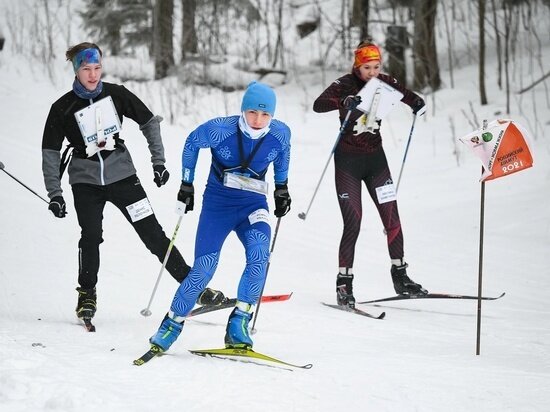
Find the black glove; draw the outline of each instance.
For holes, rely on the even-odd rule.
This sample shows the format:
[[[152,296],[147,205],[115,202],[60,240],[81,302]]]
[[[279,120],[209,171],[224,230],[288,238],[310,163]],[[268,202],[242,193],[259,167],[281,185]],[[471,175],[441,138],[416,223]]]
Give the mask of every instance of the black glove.
[[[52,212],[55,217],[59,218],[63,218],[67,215],[66,208],[66,204],[62,196],[56,196],[51,199],[51,200],[49,204],[48,209]]]
[[[287,184],[282,185],[275,185],[276,190],[274,192],[275,210],[274,212],[275,216],[279,218],[284,216],[290,211],[291,207],[291,198],[288,189]]]
[[[162,185],[166,184],[169,179],[170,174],[164,165],[155,165],[154,167],[153,165],[154,175],[154,182],[156,183],[157,187],[161,187]]]
[[[425,107],[425,102],[421,97],[417,97],[411,106],[413,114],[415,114],[416,115],[421,109]]]
[[[182,181],[179,192],[178,193],[177,200],[185,204],[186,204],[185,213],[193,210],[194,206],[194,188],[192,183],[187,183]]]
[[[361,97],[357,95],[358,96],[354,96],[350,95],[341,100],[341,104],[343,108],[347,110],[351,110],[356,109],[356,108],[362,101]]]

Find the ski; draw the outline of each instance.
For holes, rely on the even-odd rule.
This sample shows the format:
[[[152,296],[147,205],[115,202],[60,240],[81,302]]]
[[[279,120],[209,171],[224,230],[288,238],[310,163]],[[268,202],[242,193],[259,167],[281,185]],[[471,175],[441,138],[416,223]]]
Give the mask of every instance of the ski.
[[[230,308],[235,306],[237,299],[235,298],[226,298],[218,305],[213,305],[201,306],[192,310],[186,317],[191,317],[219,310]],[[261,297],[261,303],[276,302],[289,300],[292,295],[292,293],[288,294],[276,295],[266,295]]]
[[[89,332],[95,332],[96,330],[95,325],[92,324],[91,319],[82,319],[82,320],[84,324],[85,329]]]
[[[158,346],[154,345],[151,345],[151,348],[140,357],[139,358],[134,360],[133,363],[135,365],[140,366],[146,363],[155,357],[162,354],[163,353],[162,349]]]
[[[218,349],[190,350],[191,353],[196,355],[205,357],[207,356],[224,359],[228,359],[248,363],[255,363],[254,360],[260,360],[269,362],[275,365],[287,366],[287,367],[303,369],[308,369],[312,368],[312,364],[299,365],[291,363],[260,353],[248,348],[222,348]],[[274,366],[261,363],[257,363],[263,366]]]
[[[367,304],[392,301],[405,300],[433,299],[456,299],[477,300],[479,296],[467,295],[456,294],[440,293],[430,293],[422,295],[399,295],[378,299],[358,302],[356,303],[363,304]],[[494,297],[481,297],[482,300],[496,300],[501,298],[505,295],[505,291],[501,295]]]
[[[321,302],[325,306],[344,311],[367,317],[374,319],[378,319],[380,320],[384,319],[385,315],[385,312],[383,312],[379,315],[374,315],[356,308],[351,308],[347,306],[343,306]]]

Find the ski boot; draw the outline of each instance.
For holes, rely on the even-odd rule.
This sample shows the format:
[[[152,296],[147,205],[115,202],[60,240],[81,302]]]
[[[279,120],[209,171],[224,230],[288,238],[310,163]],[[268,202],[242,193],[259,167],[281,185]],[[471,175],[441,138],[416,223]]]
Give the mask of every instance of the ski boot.
[[[182,330],[184,322],[178,322],[170,317],[169,313],[167,313],[164,318],[156,334],[152,336],[149,340],[150,344],[158,347],[163,351],[167,351],[170,347],[178,338]]]
[[[352,284],[354,275],[350,273],[343,274],[338,272],[336,283],[337,303],[340,306],[346,306],[350,308],[355,308],[355,299],[353,295],[353,289]]]
[[[397,294],[404,295],[409,295],[413,296],[418,295],[424,295],[429,292],[420,285],[421,284],[416,283],[409,278],[406,271],[408,264],[403,262],[401,265],[395,265],[395,264],[391,266],[391,274],[394,287]]]
[[[221,304],[225,299],[224,294],[220,291],[215,290],[210,288],[205,288],[198,297],[196,301],[196,305],[207,306],[217,306]]]
[[[78,300],[76,310],[77,317],[84,320],[90,320],[94,317],[96,310],[96,303],[97,299],[96,292],[96,288],[89,289],[85,289],[81,287],[77,287],[76,289],[78,293]]]
[[[224,340],[226,348],[252,348],[253,344],[248,331],[248,324],[252,317],[252,305],[244,302],[238,301],[235,307],[229,317]]]

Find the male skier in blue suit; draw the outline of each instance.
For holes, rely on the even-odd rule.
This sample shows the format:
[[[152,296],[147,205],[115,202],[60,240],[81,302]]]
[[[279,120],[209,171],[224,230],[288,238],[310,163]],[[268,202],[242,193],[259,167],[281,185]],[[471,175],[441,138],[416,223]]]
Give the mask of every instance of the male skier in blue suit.
[[[245,248],[246,265],[239,284],[236,305],[229,318],[226,330],[225,347],[251,348],[253,344],[248,331],[248,324],[252,316],[254,306],[258,301],[265,282],[271,233],[266,195],[268,191],[265,176],[269,165],[273,162],[275,189],[275,216],[279,218],[287,214],[290,209],[291,199],[288,192],[287,181],[290,156],[290,130],[286,124],[273,118],[276,105],[276,94],[268,85],[253,81],[248,87],[242,100],[241,115],[214,118],[201,125],[187,137],[182,156],[182,182],[177,200],[184,203],[185,213],[194,209],[194,174],[200,148],[210,148],[212,161],[196,235],[194,265],[176,292],[169,311],[156,334],[151,337],[150,343],[165,352],[181,333],[186,315],[191,311],[198,296],[206,287],[216,271],[223,243],[231,231],[235,232]]]

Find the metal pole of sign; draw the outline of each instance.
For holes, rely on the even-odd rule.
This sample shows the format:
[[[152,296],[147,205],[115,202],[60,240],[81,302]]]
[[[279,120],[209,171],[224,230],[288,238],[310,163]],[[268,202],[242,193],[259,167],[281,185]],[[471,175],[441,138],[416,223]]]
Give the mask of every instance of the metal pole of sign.
[[[477,311],[477,327],[476,350],[476,355],[480,355],[480,351],[481,321],[482,289],[483,256],[484,234],[484,218],[485,196],[485,181],[481,181],[480,208],[480,228],[479,251],[478,281],[478,288]],[[482,130],[487,130],[487,120],[483,120],[483,126]],[[482,166],[482,176],[485,169]]]

